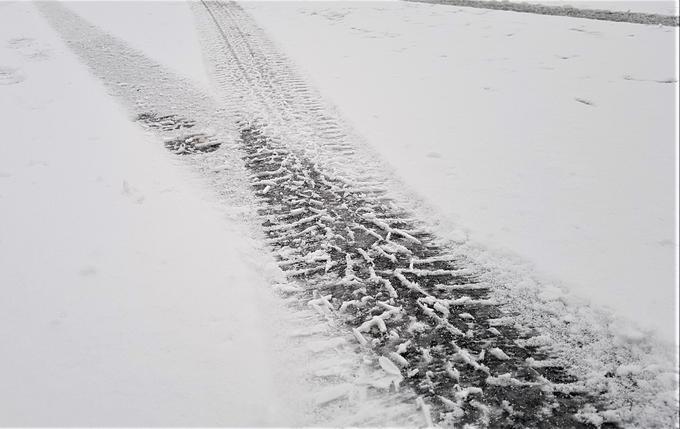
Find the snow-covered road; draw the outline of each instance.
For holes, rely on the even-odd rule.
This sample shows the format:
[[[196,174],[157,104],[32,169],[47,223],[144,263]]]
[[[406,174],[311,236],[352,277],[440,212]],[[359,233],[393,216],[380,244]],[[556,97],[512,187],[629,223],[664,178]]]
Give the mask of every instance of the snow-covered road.
[[[10,347],[0,357],[0,424],[173,425],[405,425],[440,424],[590,426],[606,422],[627,426],[661,427],[677,424],[677,358],[673,349],[628,323],[622,298],[609,315],[578,297],[589,296],[598,304],[612,303],[612,272],[604,263],[628,261],[620,254],[599,255],[601,240],[616,239],[648,270],[627,268],[626,275],[658,270],[653,294],[666,297],[667,251],[650,254],[619,224],[597,237],[596,214],[625,209],[629,198],[646,198],[658,211],[639,213],[638,220],[660,215],[657,227],[642,223],[640,235],[669,233],[668,182],[668,98],[658,75],[670,70],[651,53],[646,67],[634,62],[621,83],[606,70],[593,74],[585,95],[573,96],[583,86],[568,83],[604,50],[622,42],[613,28],[558,21],[567,28],[563,42],[596,32],[609,42],[585,52],[578,43],[562,61],[578,62],[574,69],[551,67],[564,85],[550,95],[558,100],[556,117],[535,110],[547,82],[533,66],[550,67],[542,50],[481,68],[493,96],[441,77],[462,72],[456,61],[428,69],[427,79],[412,83],[435,58],[462,15],[480,39],[491,38],[484,54],[494,58],[493,46],[510,21],[519,39],[529,37],[544,20],[506,21],[507,16],[424,5],[381,4],[271,4],[99,3],[0,5],[9,24],[0,28],[0,111],[11,121],[10,140],[23,143],[0,148],[0,281],[10,299],[0,303],[0,339]],[[640,125],[617,132],[616,142],[593,148],[606,130],[580,109],[597,107],[600,122],[639,116],[640,110],[604,108],[615,99],[628,101],[632,84],[642,86],[633,93],[652,111]],[[514,93],[528,112],[503,111],[503,138],[481,125]],[[617,151],[632,182],[652,195],[626,188],[612,197],[604,191],[626,175],[614,168],[609,151]],[[580,216],[589,233],[553,234],[556,209],[561,217]],[[585,294],[570,273],[586,260],[581,278],[599,274],[599,294]],[[468,84],[483,63],[473,51],[454,45],[468,61]],[[503,199],[534,180],[538,198]],[[537,88],[527,93],[512,71],[524,64],[526,77]],[[667,43],[663,32],[636,30],[633,37]],[[572,189],[551,179],[560,168],[571,169]],[[656,138],[656,157],[635,145],[645,135]],[[669,316],[653,299],[644,304],[663,313],[651,326],[661,329]],[[494,205],[484,218],[475,197]],[[493,22],[495,30],[479,35],[473,29]],[[553,141],[551,158],[537,137]],[[557,255],[572,269],[554,270]],[[416,63],[399,61],[405,49]],[[505,220],[499,230],[492,220],[500,214]],[[626,289],[624,299],[644,301]],[[451,95],[466,94],[461,107]],[[474,143],[487,147],[479,159]],[[570,286],[571,294],[551,284]]]
[[[676,341],[676,268],[675,189],[677,150],[675,130],[677,79],[674,57],[678,28],[649,26],[436,5],[404,3],[250,3],[244,5],[280,48],[292,57],[303,73],[328,97],[415,193],[436,208],[436,217],[449,220],[455,230],[464,230],[472,241],[530,262],[543,283],[561,287],[659,333],[666,342]]]
[[[423,417],[398,394],[373,394],[353,403],[318,407],[345,397],[367,383],[381,383],[384,373],[369,366],[340,331],[308,307],[294,308],[274,295],[272,285],[286,281],[271,255],[265,251],[251,194],[228,126],[213,99],[192,83],[167,71],[140,52],[98,30],[59,4],[21,4],[6,5],[2,16],[15,24],[3,26],[4,51],[2,112],[14,125],[8,136],[20,144],[2,147],[0,257],[1,281],[6,298],[0,302],[2,353],[0,357],[0,423],[4,425],[259,426],[417,424]],[[208,133],[228,148],[207,158],[187,156],[181,166],[163,146],[190,128],[193,134]],[[170,112],[163,117],[137,114],[154,110]],[[176,5],[165,4],[162,8],[171,17]],[[147,133],[132,124],[136,116]],[[102,81],[94,80],[85,66]],[[180,121],[180,114],[194,118]]]

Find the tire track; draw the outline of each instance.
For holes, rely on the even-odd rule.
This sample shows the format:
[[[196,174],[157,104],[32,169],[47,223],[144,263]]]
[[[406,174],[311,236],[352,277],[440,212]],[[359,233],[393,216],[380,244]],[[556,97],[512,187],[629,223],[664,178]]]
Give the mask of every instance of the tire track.
[[[225,191],[238,194],[234,201],[242,205],[251,189],[258,198],[263,232],[289,282],[275,286],[298,312],[305,331],[294,335],[315,354],[314,376],[321,391],[315,406],[325,409],[322,422],[339,409],[370,399],[374,407],[348,424],[379,425],[391,421],[411,425],[418,424],[403,403],[416,404],[425,422],[457,427],[465,423],[494,427],[585,427],[576,415],[584,407],[602,409],[597,398],[580,390],[578,381],[554,361],[542,338],[504,312],[501,303],[490,299],[490,285],[480,280],[483,271],[451,249],[438,244],[435,236],[390,197],[383,180],[359,150],[354,136],[331,107],[301,79],[241,9],[233,4],[211,3],[194,5],[213,63],[213,76],[225,95],[217,104],[115,39],[93,28],[58,4],[40,6],[68,43],[107,85],[112,92],[126,102],[139,122],[165,138],[168,149],[203,167]],[[344,362],[337,357],[353,355],[356,360]],[[313,328],[310,310],[319,313]],[[238,147],[233,145],[233,133],[237,135]]]
[[[238,119],[240,139],[254,190],[262,203],[259,211],[268,242],[290,282],[283,290],[304,305],[312,307],[325,317],[342,320],[353,333],[355,342],[367,353],[375,355],[384,371],[393,375],[389,388],[396,390],[404,384],[418,394],[416,403],[427,421],[456,427],[467,423],[493,427],[588,427],[575,416],[584,405],[599,407],[597,398],[581,390],[570,372],[556,364],[537,333],[518,324],[489,297],[490,285],[480,282],[478,269],[465,259],[436,244],[436,238],[389,197],[383,182],[370,170],[376,166],[369,163],[365,171],[353,172],[354,166],[366,165],[338,115],[322,102],[320,95],[308,87],[245,12],[233,2],[203,2],[196,12],[209,50],[214,55],[216,78],[227,99],[232,92],[248,93],[243,84],[254,85],[246,114]],[[349,171],[333,169],[337,160],[351,166]],[[225,74],[222,64],[236,64]],[[209,22],[200,21],[201,14],[210,16]]]
[[[322,163],[329,168],[333,168],[347,180],[374,181],[379,180],[373,173],[376,169],[376,163],[367,163],[366,158],[356,156],[355,144],[359,137],[340,120],[332,108],[315,89],[310,87],[295,71],[294,67],[268,39],[241,8],[232,3],[202,1],[194,6],[199,22],[199,29],[203,29],[209,57],[220,59],[212,64],[214,78],[218,88],[223,91],[221,101],[233,112],[238,112],[234,120],[262,124],[271,138],[297,143],[295,149],[309,158]],[[346,163],[338,162],[339,153],[345,159],[352,157],[354,168],[347,172]]]
[[[244,116],[245,109],[237,102],[225,108],[189,82],[175,75],[118,39],[96,28],[63,5],[56,2],[42,2],[37,5],[47,20],[68,45],[129,111],[132,119],[163,141],[167,149],[202,174],[219,193],[220,198],[243,226],[257,238],[264,234],[258,223],[250,221],[257,218],[252,190],[248,180],[248,170],[244,164],[245,155],[236,144],[238,125],[235,118]],[[351,342],[351,334],[334,321],[318,315],[314,309],[295,300],[283,300],[291,311],[284,319],[275,343],[287,355],[273,358],[296,363],[287,374],[274,374],[283,389],[282,395],[301,416],[297,426],[414,426],[421,425],[422,416],[413,409],[413,394],[405,389],[392,393],[381,387],[384,374],[373,357],[357,352],[357,346]],[[301,397],[290,397],[289,384],[304,385],[305,395]],[[280,272],[271,276],[273,282],[280,281]]]
[[[380,190],[359,190],[325,175],[314,164],[271,142],[257,127],[243,124],[241,137],[255,192],[263,202],[260,212],[270,245],[291,282],[288,292],[326,316],[340,319],[351,329],[357,342],[363,349],[390,361],[382,366],[398,375],[392,383],[407,385],[426,401],[421,406],[436,423],[454,426],[469,423],[492,427],[588,427],[574,418],[580,407],[598,401],[579,389],[574,378],[565,369],[555,365],[531,331],[518,326],[488,295],[489,285],[479,282],[476,270],[464,259],[435,244],[431,234],[388,200],[375,199]]]

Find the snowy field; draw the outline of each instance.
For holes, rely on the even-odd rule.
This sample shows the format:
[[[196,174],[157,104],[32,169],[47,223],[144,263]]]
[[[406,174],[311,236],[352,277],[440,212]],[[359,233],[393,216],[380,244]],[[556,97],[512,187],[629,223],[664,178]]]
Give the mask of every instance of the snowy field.
[[[239,181],[248,179],[230,157],[183,162],[163,148],[162,138],[132,122],[130,104],[73,51],[46,19],[51,9],[24,2],[0,2],[0,111],[7,130],[0,157],[0,333],[0,425],[275,426],[430,424],[429,407],[398,388],[401,360],[375,356],[353,345],[362,333],[333,338],[337,331],[309,316],[316,304],[297,311],[271,289],[290,287],[258,228],[255,200]],[[677,407],[677,124],[677,29],[404,2],[244,2],[241,6],[357,133],[420,215],[446,240],[461,243],[495,270],[507,270],[509,279],[531,278],[547,316],[535,326],[566,323],[573,333],[602,333],[612,338],[582,338],[594,344],[567,357],[592,391],[610,389],[609,412],[580,411],[586,423],[625,422],[630,426],[660,427]],[[74,2],[67,8],[147,56],[151,70],[173,83],[175,73],[193,84],[199,99],[220,104],[220,90],[193,5],[183,2]],[[667,2],[565,2],[574,6],[668,14],[677,6]],[[151,88],[150,97],[165,98],[164,106],[183,105],[173,94]],[[458,399],[476,395],[473,388],[455,392]],[[525,289],[515,296],[519,301],[534,298]],[[599,321],[608,324],[586,332],[587,324]],[[555,341],[567,329],[554,328]],[[489,353],[503,360],[502,349]]]

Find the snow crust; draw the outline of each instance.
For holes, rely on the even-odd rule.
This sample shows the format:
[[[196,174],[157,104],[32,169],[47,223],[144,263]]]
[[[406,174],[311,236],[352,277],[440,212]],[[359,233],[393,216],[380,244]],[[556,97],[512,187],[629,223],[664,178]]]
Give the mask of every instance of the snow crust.
[[[377,2],[247,3],[243,5],[292,59],[414,191],[437,210],[431,217],[455,226],[449,237],[477,242],[512,261],[517,258],[531,263],[544,284],[564,285],[575,294],[634,322],[672,344],[676,338],[675,139],[677,74],[673,58],[678,29],[425,4]]]

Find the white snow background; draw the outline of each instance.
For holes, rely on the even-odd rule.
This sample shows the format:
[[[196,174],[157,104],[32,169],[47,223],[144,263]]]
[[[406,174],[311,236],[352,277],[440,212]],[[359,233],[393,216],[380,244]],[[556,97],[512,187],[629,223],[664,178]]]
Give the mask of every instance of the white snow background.
[[[677,340],[677,98],[677,39],[678,29],[555,17],[502,12],[408,3],[310,3],[245,3],[268,33],[418,195],[438,210],[431,216],[449,220],[472,240],[510,262],[531,265],[551,294],[558,285],[635,323],[669,343]],[[286,316],[269,293],[271,262],[239,222],[211,198],[199,179],[176,164],[158,142],[138,129],[28,3],[0,3],[0,109],[5,131],[0,157],[0,337],[5,346],[0,354],[0,399],[4,423],[22,425],[58,421],[63,424],[208,425],[215,423],[236,425],[295,424],[303,411],[280,400],[282,374],[291,368],[274,336]],[[208,89],[190,11],[183,2],[80,2],[68,7],[165,65]],[[282,383],[294,393],[305,391],[303,383]]]

